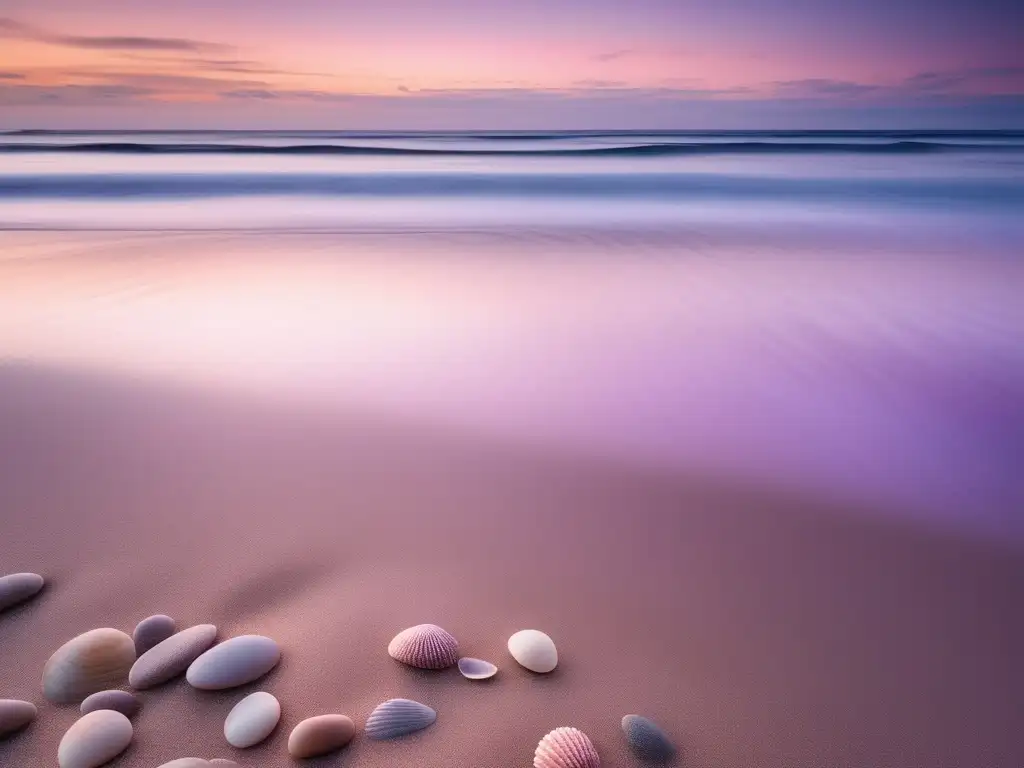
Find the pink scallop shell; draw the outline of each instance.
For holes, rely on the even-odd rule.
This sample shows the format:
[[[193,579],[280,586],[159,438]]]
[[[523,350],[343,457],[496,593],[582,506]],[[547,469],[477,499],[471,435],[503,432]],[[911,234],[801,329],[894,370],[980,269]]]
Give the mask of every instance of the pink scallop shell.
[[[422,624],[404,630],[394,637],[388,647],[388,652],[391,657],[408,665],[424,669],[443,669],[456,664],[458,659],[458,643],[455,637],[440,627],[432,624]]]
[[[590,739],[578,729],[570,727],[559,727],[547,734],[539,743],[536,749],[533,764],[535,768],[599,768],[600,759],[596,749]]]

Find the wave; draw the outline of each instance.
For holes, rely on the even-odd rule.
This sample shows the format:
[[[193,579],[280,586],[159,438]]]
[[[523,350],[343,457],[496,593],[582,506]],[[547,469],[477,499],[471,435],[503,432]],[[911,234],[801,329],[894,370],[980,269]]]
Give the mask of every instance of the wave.
[[[477,148],[405,147],[370,146],[338,144],[260,145],[221,143],[158,143],[136,142],[38,143],[20,143],[0,144],[0,153],[91,153],[145,155],[175,154],[286,155],[406,156],[540,156],[546,157],[597,156],[617,156],[622,157],[751,154],[916,154],[950,152],[1023,152],[1024,144],[951,143],[907,140],[884,143],[825,142],[767,142],[761,141],[698,143],[647,143],[624,146],[505,150]]]

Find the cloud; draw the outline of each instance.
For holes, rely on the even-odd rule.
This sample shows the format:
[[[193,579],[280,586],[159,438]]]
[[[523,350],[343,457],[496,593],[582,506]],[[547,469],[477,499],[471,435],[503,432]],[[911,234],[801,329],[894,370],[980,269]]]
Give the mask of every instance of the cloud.
[[[229,50],[230,46],[183,38],[146,37],[138,36],[84,36],[60,34],[4,17],[0,17],[0,37],[15,38],[71,48],[118,51],[157,51],[203,53]]]
[[[403,85],[399,85],[396,90],[403,93],[407,93],[407,94],[411,92],[409,88],[407,86]]]
[[[222,98],[232,100],[255,100],[259,101],[282,100],[320,102],[337,102],[350,101],[359,97],[355,94],[348,93],[311,90],[280,90],[258,89],[239,89],[235,90],[223,91],[218,94]]]
[[[581,88],[594,88],[598,89],[609,88],[617,88],[624,87],[628,85],[625,81],[606,80],[594,79],[586,79],[582,80],[574,81],[573,86]]]
[[[821,78],[810,78],[798,80],[777,81],[767,84],[770,90],[776,95],[783,98],[817,98],[840,97],[856,97],[880,91],[881,86],[854,82]]]
[[[930,93],[941,93],[960,92],[997,86],[1001,83],[1024,92],[1024,67],[1015,66],[999,67],[966,68],[959,70],[922,72],[907,78],[903,81],[902,86],[909,90]]]
[[[0,84],[0,105],[9,106],[25,106],[56,105],[74,107],[94,107],[100,104],[107,106],[132,104],[156,94],[151,89],[122,85],[66,85],[62,86],[10,85]]]
[[[25,75],[20,73],[0,71],[0,80],[21,80],[25,79]]]
[[[604,62],[610,62],[634,55],[638,52],[634,49],[620,49],[611,51],[599,53],[592,57],[595,61]]]

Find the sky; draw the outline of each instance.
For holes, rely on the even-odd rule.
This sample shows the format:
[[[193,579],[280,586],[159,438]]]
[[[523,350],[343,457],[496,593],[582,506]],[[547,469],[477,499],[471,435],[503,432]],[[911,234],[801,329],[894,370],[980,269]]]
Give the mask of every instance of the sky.
[[[0,0],[0,129],[51,128],[609,129],[616,128],[1024,128],[1024,2],[1009,0],[567,0]]]

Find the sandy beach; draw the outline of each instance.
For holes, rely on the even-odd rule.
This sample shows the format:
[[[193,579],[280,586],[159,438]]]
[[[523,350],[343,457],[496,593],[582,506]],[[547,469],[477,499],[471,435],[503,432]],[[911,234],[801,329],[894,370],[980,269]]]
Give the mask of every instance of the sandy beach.
[[[152,768],[178,756],[227,757],[249,766],[288,767],[287,733],[305,717],[332,712],[351,715],[360,731],[373,707],[392,696],[416,699],[438,710],[436,725],[396,742],[370,742],[360,732],[348,747],[309,766],[530,766],[537,741],[554,726],[573,725],[590,735],[606,766],[638,766],[619,729],[623,714],[640,713],[659,722],[681,750],[679,764],[694,768],[1020,768],[1024,755],[1017,719],[1024,575],[1018,484],[1007,470],[1016,435],[1011,367],[995,367],[1000,334],[976,335],[964,317],[1013,318],[1009,297],[1018,267],[998,261],[967,271],[957,262],[870,263],[872,282],[859,282],[853,261],[813,266],[795,249],[784,276],[723,250],[721,260],[667,258],[652,241],[623,241],[633,260],[579,239],[546,242],[559,258],[518,260],[492,237],[487,266],[470,258],[481,245],[418,238],[414,258],[392,260],[343,238],[6,233],[0,385],[0,570],[43,573],[50,583],[34,600],[0,615],[0,696],[33,701],[41,710],[30,727],[0,742],[0,765],[54,765],[57,745],[79,710],[45,703],[39,680],[45,660],[65,641],[96,626],[130,631],[145,616],[166,612],[183,627],[214,622],[221,638],[259,632],[279,642],[283,661],[263,680],[220,694],[195,690],[182,679],[142,693],[134,740],[113,768]],[[486,683],[405,667],[387,656],[387,644],[398,631],[424,621],[439,624],[459,638],[462,653],[498,663],[498,676]],[[269,690],[282,702],[282,722],[265,743],[245,751],[226,745],[222,720],[244,693]],[[546,677],[520,669],[506,651],[507,637],[524,627],[542,629],[559,645],[559,667]],[[875,382],[871,360],[901,361]],[[900,336],[925,316],[932,334]],[[844,309],[834,285],[860,297]],[[902,355],[910,338],[919,357]]]

